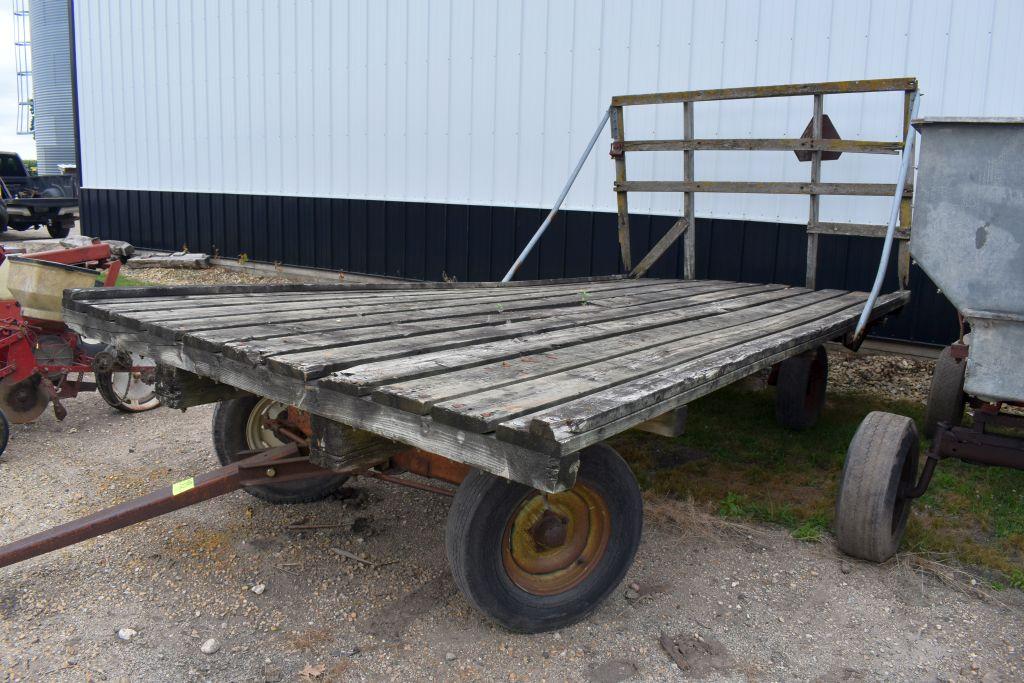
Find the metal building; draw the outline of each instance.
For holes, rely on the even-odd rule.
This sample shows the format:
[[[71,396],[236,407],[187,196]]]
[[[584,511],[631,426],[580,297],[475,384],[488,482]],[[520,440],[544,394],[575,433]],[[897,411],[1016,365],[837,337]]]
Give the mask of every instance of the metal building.
[[[28,10],[31,34],[32,82],[33,95],[32,100],[33,129],[36,143],[38,172],[42,174],[58,174],[62,165],[74,165],[76,161],[75,123],[73,109],[70,45],[69,4],[66,0],[30,0]]]
[[[1024,48],[1018,34],[1024,22],[1024,3],[1008,0],[904,0],[881,3],[805,0],[703,1],[403,0],[181,0],[73,0],[85,230],[151,247],[215,250],[224,255],[420,278],[498,279],[540,221],[611,99],[616,94],[910,75],[921,81],[923,115],[1019,115],[1024,109]],[[715,194],[698,198],[697,264],[700,277],[803,282],[806,198]],[[519,277],[601,274],[618,271],[612,165],[603,152],[589,159],[559,218]],[[696,137],[778,137],[799,134],[812,115],[810,97],[698,104]],[[825,98],[825,111],[845,139],[899,139],[898,93]],[[706,180],[805,180],[807,170],[791,153],[697,152]],[[870,284],[880,244],[868,238],[823,235],[818,285],[863,288]],[[882,333],[921,341],[946,342],[956,329],[953,309],[916,268],[913,305]],[[677,196],[652,195],[632,203],[634,252],[657,240],[682,211]],[[862,181],[896,173],[896,157],[847,155],[824,165],[823,181]],[[821,203],[822,221],[885,222],[888,200],[826,196]],[[631,120],[629,136],[639,138],[679,138],[682,127],[681,110],[661,106]],[[682,152],[658,152],[630,169],[631,178],[681,179]],[[651,274],[681,275],[681,249],[669,251]]]

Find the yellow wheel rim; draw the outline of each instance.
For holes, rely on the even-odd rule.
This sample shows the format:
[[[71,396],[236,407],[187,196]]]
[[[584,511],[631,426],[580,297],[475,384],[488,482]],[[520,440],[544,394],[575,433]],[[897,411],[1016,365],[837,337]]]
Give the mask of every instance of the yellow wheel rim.
[[[594,571],[607,548],[610,535],[610,515],[603,497],[584,483],[578,482],[571,490],[555,494],[531,493],[519,504],[507,523],[502,540],[502,563],[509,577],[520,589],[536,595],[556,595],[576,586]]]

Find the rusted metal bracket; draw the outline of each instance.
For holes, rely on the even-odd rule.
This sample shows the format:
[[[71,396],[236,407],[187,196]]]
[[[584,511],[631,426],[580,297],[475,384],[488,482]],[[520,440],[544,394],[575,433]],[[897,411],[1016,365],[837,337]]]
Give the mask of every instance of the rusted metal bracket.
[[[918,498],[926,492],[939,461],[948,458],[956,458],[965,462],[1024,470],[1024,417],[977,409],[974,414],[974,423],[968,427],[940,423],[924,466],[916,484],[912,489],[900,492],[900,497],[906,499]],[[993,433],[991,427],[1015,431],[1022,436]]]

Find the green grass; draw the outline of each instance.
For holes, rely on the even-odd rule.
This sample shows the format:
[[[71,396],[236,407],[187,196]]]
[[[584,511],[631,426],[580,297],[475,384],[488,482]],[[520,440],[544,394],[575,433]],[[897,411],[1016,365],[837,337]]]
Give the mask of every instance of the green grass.
[[[115,286],[122,287],[128,287],[151,286],[154,284],[152,283],[125,276],[126,275],[119,274],[115,283]],[[102,281],[104,277],[97,278]]]
[[[696,500],[721,516],[783,525],[799,540],[817,541],[831,528],[838,483],[847,446],[862,418],[871,410],[883,410],[909,416],[920,423],[924,406],[911,402],[886,400],[872,395],[832,395],[817,427],[804,432],[792,432],[775,425],[773,392],[729,387],[690,404],[686,435],[673,439],[632,431],[615,437],[611,443],[626,457],[644,489],[665,495]],[[940,463],[927,494],[915,502],[903,548],[911,551],[947,554],[961,562],[997,572],[1004,584],[1024,588],[1024,471],[975,466],[949,460]]]

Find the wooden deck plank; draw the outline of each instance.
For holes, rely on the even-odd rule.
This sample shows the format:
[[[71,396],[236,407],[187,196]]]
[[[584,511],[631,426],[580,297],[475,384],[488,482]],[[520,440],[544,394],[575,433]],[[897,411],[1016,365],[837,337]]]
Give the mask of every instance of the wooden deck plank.
[[[307,380],[317,379],[331,372],[375,360],[387,360],[436,351],[455,349],[489,341],[495,341],[635,315],[638,307],[623,309],[604,309],[594,306],[587,306],[571,311],[559,310],[552,315],[534,320],[467,330],[443,331],[411,338],[344,346],[336,345],[311,351],[283,353],[259,358],[277,372]],[[717,292],[708,296],[729,296]],[[224,353],[231,356],[231,351],[225,347]]]
[[[216,305],[221,306],[244,306],[256,303],[274,303],[328,301],[342,299],[352,301],[393,301],[396,297],[394,292],[333,292],[241,294],[207,297],[194,296],[173,300],[158,300],[134,299],[125,301],[117,300],[98,304],[98,308],[123,313],[138,313],[156,311],[173,311],[191,307]],[[404,293],[403,299],[412,300],[435,299],[445,294],[453,296],[451,292],[440,290],[424,290]],[[466,295],[469,291],[456,293],[459,296]]]
[[[805,296],[763,305],[769,312],[755,322],[706,333],[692,338],[671,342],[580,367],[477,393],[435,405],[430,414],[436,421],[479,433],[492,432],[499,423],[604,390],[751,340],[757,340],[794,326],[812,322],[864,301],[867,296],[861,293],[845,293],[835,290],[823,290]],[[817,296],[815,303],[805,304],[803,299]]]
[[[458,282],[404,281],[381,283],[301,283],[254,285],[165,285],[122,288],[92,288],[70,291],[65,297],[65,302],[88,302],[92,304],[110,300],[174,298],[194,295],[203,298],[210,296],[259,293],[344,291],[348,292],[367,291],[462,290],[471,289],[491,289],[606,282],[627,279],[624,274],[601,276],[526,280],[505,282]]]
[[[387,324],[350,328],[248,341],[233,341],[216,345],[225,356],[256,365],[275,355],[332,350],[371,343],[385,343],[395,340],[407,340],[412,344],[416,344],[416,338],[440,334],[452,335],[471,330],[490,330],[516,324],[548,320],[553,317],[550,309],[529,309],[507,312],[492,312],[448,318],[440,326],[435,318],[411,322]]]
[[[578,344],[465,369],[453,368],[448,372],[424,378],[380,386],[372,395],[379,402],[419,414],[427,414],[436,404],[455,401],[481,392],[494,391],[507,386],[543,377],[686,339],[697,344],[701,335],[755,321],[842,294],[839,290],[826,293],[807,292],[783,299],[770,295],[754,298],[746,308],[655,328],[632,330],[622,335]]]
[[[593,308],[607,309],[661,302],[666,306],[681,304],[691,297],[736,286],[725,283],[700,287],[646,287],[634,294],[629,291],[621,292],[622,296],[586,301],[577,293],[552,297],[523,298],[512,302],[438,309],[417,309],[413,311],[356,315],[350,313],[328,319],[307,321],[290,326],[297,329],[275,333],[276,326],[266,325],[251,339],[238,338],[218,342],[225,352],[237,358],[252,358],[338,347],[371,340],[377,335],[380,341],[406,336],[484,325],[495,326],[518,321],[584,311]],[[205,345],[207,337],[200,333],[185,335],[185,344]],[[221,338],[235,336],[235,329],[224,329],[215,333]]]
[[[434,308],[417,305],[410,308],[396,305],[355,310],[333,309],[322,317],[310,319],[308,313],[275,315],[269,323],[265,315],[253,314],[227,316],[175,322],[172,329],[183,334],[185,343],[202,347],[230,342],[244,342],[271,338],[374,326],[422,320],[438,320],[479,314],[485,311],[502,313],[582,304],[583,299],[577,291],[557,297],[523,296],[488,300],[486,304],[464,301],[456,305]],[[715,288],[723,289],[734,285],[723,283],[699,287],[682,288],[672,285],[658,285],[635,290],[640,293],[607,292],[608,298],[587,300],[589,305],[610,306],[635,305],[642,302],[675,299]]]
[[[525,287],[454,290],[448,289],[431,289],[408,291],[393,291],[383,290],[361,291],[336,290],[315,292],[272,292],[223,295],[205,297],[194,295],[177,299],[117,299],[95,304],[101,309],[124,313],[171,312],[189,314],[193,308],[204,308],[212,306],[244,306],[256,304],[273,304],[293,302],[357,301],[362,302],[403,302],[434,300],[454,300],[469,297],[483,299],[495,296],[509,296],[515,293],[524,294],[566,289],[598,291],[625,281],[615,280],[593,283],[576,283]],[[669,284],[672,280],[659,280],[658,283]]]
[[[657,327],[747,307],[752,303],[795,295],[806,290],[778,285],[748,285],[737,289],[694,296],[683,307],[672,302],[635,307],[631,316],[508,340],[475,345],[458,351],[431,352],[385,361],[372,361],[335,372],[319,382],[343,393],[362,395],[383,384],[438,375],[460,368],[469,368],[491,362],[512,359],[532,353],[541,353],[571,345]],[[717,296],[717,301],[707,301]]]
[[[464,299],[443,306],[418,302],[385,305],[324,307],[312,311],[302,310],[274,314],[270,319],[266,314],[247,312],[208,318],[199,318],[180,321],[159,321],[160,326],[173,330],[176,336],[185,336],[197,344],[241,341],[385,324],[393,322],[479,314],[488,311],[506,311],[547,308],[553,306],[548,301],[552,296],[532,295],[502,297],[483,301]],[[578,304],[584,300],[580,293],[571,291],[561,298],[565,305]],[[643,291],[666,292],[679,292],[679,288],[669,285],[662,285]]]
[[[260,305],[234,307],[219,316],[192,317],[184,319],[177,315],[169,315],[165,321],[162,316],[128,312],[124,313],[91,307],[80,301],[71,301],[71,307],[87,306],[91,314],[107,320],[117,321],[130,328],[151,331],[167,339],[176,339],[191,331],[222,328],[271,322],[295,322],[306,320],[339,317],[346,315],[358,316],[407,310],[415,311],[429,308],[437,302],[410,301],[403,304],[387,303],[343,302],[336,306],[320,306],[310,309],[293,307],[286,311],[276,311],[272,317]],[[522,298],[543,297],[543,292],[524,294]],[[459,299],[467,305],[480,305],[479,300]],[[510,293],[506,296],[514,300],[516,295]],[[567,292],[578,291],[569,288]],[[489,298],[484,301],[495,301]]]
[[[296,302],[266,303],[257,295],[250,303],[221,305],[215,300],[192,306],[170,310],[161,309],[130,314],[131,319],[148,322],[156,322],[186,318],[212,318],[230,314],[287,312],[296,310]],[[329,301],[316,301],[317,310],[397,305],[416,305],[426,306],[436,303],[451,303],[455,301],[471,299],[483,303],[496,298],[507,298],[511,296],[504,290],[487,291],[472,290],[455,294],[439,290],[429,296],[416,298],[410,295],[393,297],[389,296],[381,299],[353,299],[344,293]],[[586,292],[595,298],[605,292],[646,286],[627,281],[615,281],[582,288],[578,285],[532,288],[516,291],[522,296],[549,296],[556,292]]]
[[[745,342],[608,389],[510,420],[498,426],[497,435],[501,440],[552,453],[573,452],[657,415],[685,404],[722,386],[841,334],[855,324],[864,304],[858,303],[820,319],[779,331],[766,337]],[[873,310],[873,316],[882,315],[900,307],[908,300],[908,292],[895,292],[880,297]]]

